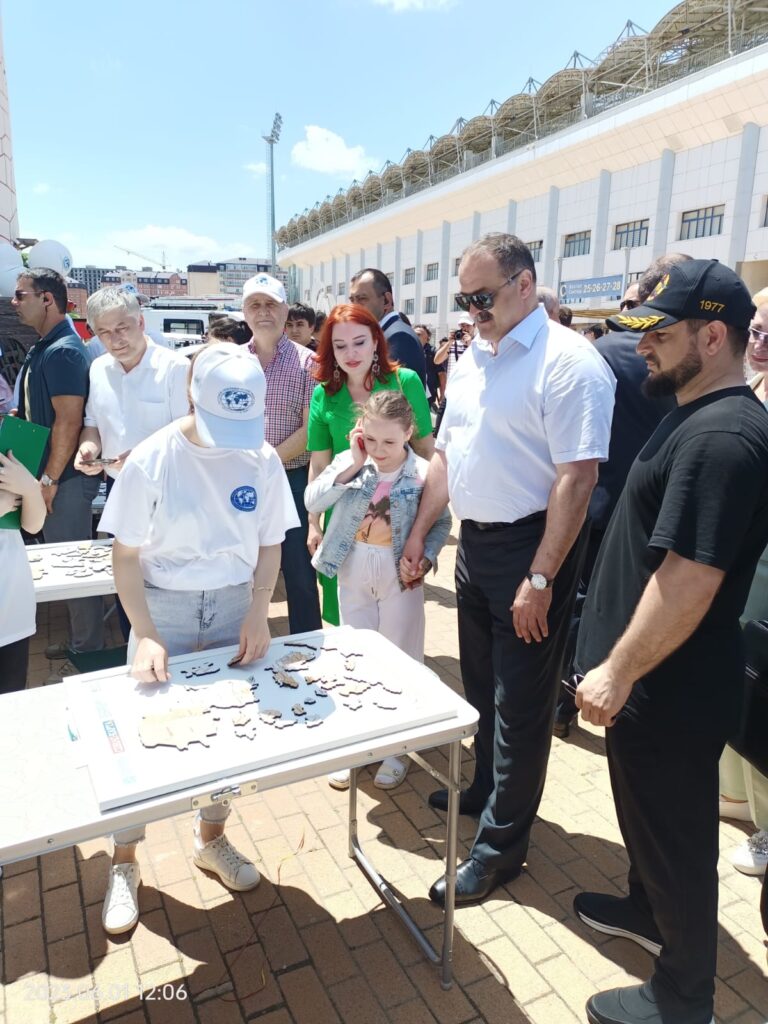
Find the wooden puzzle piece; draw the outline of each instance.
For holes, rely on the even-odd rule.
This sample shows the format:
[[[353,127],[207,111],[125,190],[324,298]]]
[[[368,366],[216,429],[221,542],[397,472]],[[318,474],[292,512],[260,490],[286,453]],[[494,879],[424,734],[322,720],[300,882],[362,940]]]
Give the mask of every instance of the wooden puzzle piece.
[[[249,681],[241,679],[221,679],[203,687],[185,686],[187,691],[196,693],[200,698],[205,700],[210,707],[222,709],[241,708],[256,702]]]
[[[306,655],[298,651],[286,654],[275,663],[275,667],[280,670],[291,668],[297,668],[306,664],[308,659]]]
[[[295,676],[283,671],[274,671],[274,677],[275,681],[280,687],[296,689],[299,687],[299,681]]]
[[[216,735],[218,727],[216,722],[208,713],[207,709],[199,707],[177,708],[170,711],[142,717],[139,727],[139,737],[144,747],[172,746],[180,750],[187,750],[190,744],[195,742],[207,747],[211,746],[208,739]]]
[[[370,689],[371,684],[357,680],[347,680],[339,690],[339,694],[343,697],[359,696],[366,692]]]
[[[187,679],[203,677],[209,675],[216,674],[222,670],[216,667],[213,662],[205,662],[180,669],[180,674]]]
[[[296,719],[278,719],[273,722],[274,727],[278,729],[284,729],[296,725]]]
[[[306,711],[303,705],[299,703],[293,705],[292,710],[293,714],[299,717],[305,715]]]
[[[316,727],[322,724],[323,720],[319,715],[310,715],[305,719],[305,723],[308,728]]]
[[[356,699],[352,699],[344,702],[344,706],[353,711],[357,711],[361,709],[363,705],[362,702]]]

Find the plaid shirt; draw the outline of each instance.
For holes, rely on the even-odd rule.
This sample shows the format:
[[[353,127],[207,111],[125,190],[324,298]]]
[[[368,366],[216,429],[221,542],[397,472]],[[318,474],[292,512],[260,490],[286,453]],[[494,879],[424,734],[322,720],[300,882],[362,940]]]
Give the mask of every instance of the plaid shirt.
[[[275,448],[303,426],[303,413],[309,406],[312,394],[317,382],[312,375],[314,356],[311,351],[291,341],[284,334],[278,344],[273,358],[264,369],[266,381],[265,422],[265,440]],[[307,451],[283,464],[286,471],[306,466],[310,458]],[[249,348],[252,354],[257,355],[251,342]]]

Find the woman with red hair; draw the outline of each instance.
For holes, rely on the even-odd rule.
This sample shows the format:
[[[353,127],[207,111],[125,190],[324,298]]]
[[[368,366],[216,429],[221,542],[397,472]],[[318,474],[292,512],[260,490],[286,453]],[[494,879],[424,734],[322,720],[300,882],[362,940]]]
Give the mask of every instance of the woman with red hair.
[[[339,304],[330,312],[321,331],[316,358],[315,376],[321,383],[315,390],[310,404],[307,447],[311,454],[309,477],[310,482],[320,474],[340,452],[350,448],[349,436],[358,418],[358,410],[373,392],[380,390],[400,390],[408,400],[414,413],[415,427],[411,445],[418,455],[430,459],[433,453],[432,423],[424,387],[416,373],[390,360],[386,340],[377,320],[364,306],[353,304]],[[340,623],[335,580],[327,580],[321,576],[324,597],[323,618],[334,625]],[[312,555],[323,536],[318,516],[309,516],[308,547]]]

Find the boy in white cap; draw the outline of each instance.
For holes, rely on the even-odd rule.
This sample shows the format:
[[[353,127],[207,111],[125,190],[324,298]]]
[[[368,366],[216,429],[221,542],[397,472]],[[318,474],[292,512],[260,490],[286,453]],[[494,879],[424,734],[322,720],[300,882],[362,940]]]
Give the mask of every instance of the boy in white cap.
[[[132,677],[143,683],[167,681],[169,656],[239,643],[238,659],[243,665],[264,656],[269,643],[268,608],[280,564],[281,544],[287,531],[299,525],[284,469],[275,450],[264,442],[265,379],[259,363],[246,350],[228,342],[205,347],[194,360],[190,372],[190,413],[135,446],[114,486],[102,518],[103,529],[114,535],[113,563],[117,590],[132,626],[128,649]],[[227,887],[239,891],[253,888],[261,881],[257,868],[233,848],[223,833],[228,807],[203,808],[195,822],[194,864],[216,874]],[[111,935],[130,930],[138,919],[137,890],[140,878],[134,850],[145,829],[135,828],[116,834],[112,869],[101,921]]]

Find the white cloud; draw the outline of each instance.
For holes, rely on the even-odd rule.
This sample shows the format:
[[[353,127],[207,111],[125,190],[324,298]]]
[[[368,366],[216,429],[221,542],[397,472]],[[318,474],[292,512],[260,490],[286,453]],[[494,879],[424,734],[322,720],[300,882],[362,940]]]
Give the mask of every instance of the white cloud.
[[[38,195],[44,195],[50,192],[51,187],[49,183],[36,183],[32,188],[33,194]]]
[[[435,11],[448,10],[456,5],[457,0],[373,0],[375,5],[389,8],[396,13],[415,11]]]
[[[366,154],[364,146],[349,146],[341,136],[327,129],[314,125],[305,126],[305,138],[294,145],[291,152],[291,159],[294,164],[306,169],[333,175],[361,178],[370,170],[380,164],[379,158]]]
[[[267,168],[266,162],[262,161],[255,163],[251,163],[244,165],[244,169],[252,173],[256,177],[266,176]]]
[[[169,269],[186,268],[187,264],[199,260],[215,260],[240,256],[253,256],[263,254],[267,242],[259,237],[254,241],[231,240],[223,241],[176,226],[164,226],[149,224],[142,228],[113,231],[105,235],[73,239],[70,245],[75,265],[93,264],[104,267],[114,267],[117,263],[135,269],[151,264],[158,270],[164,251],[166,265]],[[121,251],[117,246],[142,255],[136,257]],[[56,235],[63,240],[63,235]]]

